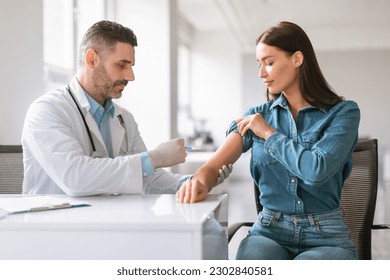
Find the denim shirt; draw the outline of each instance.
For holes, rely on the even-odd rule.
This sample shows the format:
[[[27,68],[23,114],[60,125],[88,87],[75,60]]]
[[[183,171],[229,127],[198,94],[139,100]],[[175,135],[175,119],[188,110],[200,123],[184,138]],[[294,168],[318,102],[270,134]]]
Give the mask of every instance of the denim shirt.
[[[341,190],[344,182],[351,172],[352,166],[352,152],[357,142],[360,117],[360,111],[357,104],[352,101],[342,101],[330,109],[320,109],[310,106],[299,111],[295,122],[289,108],[288,104],[283,94],[278,98],[257,107],[250,108],[244,115],[249,115],[259,113],[277,132],[271,135],[266,141],[258,137],[250,130],[242,137],[243,147],[243,153],[251,149],[250,171],[255,182],[261,191],[260,200],[262,205],[271,210],[291,214],[302,214],[323,212],[337,209],[340,205]],[[226,133],[237,132],[237,124],[234,120]]]

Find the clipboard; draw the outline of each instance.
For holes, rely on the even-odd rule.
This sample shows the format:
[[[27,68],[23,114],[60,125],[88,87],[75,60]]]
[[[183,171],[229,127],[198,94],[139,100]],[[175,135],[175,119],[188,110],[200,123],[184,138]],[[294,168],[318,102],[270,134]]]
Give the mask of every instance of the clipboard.
[[[53,210],[63,209],[75,207],[79,207],[90,206],[90,204],[82,201],[74,200],[70,198],[58,197],[52,196],[43,195],[39,196],[32,196],[10,197],[0,197],[0,214],[6,215],[13,214]]]

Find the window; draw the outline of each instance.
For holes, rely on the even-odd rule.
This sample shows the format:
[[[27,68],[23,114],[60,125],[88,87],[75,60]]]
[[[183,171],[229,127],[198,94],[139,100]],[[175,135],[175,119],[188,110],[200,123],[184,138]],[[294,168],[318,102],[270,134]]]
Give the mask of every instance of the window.
[[[178,134],[183,137],[188,141],[195,135],[194,126],[192,114],[191,101],[190,69],[190,50],[188,46],[184,44],[179,44],[178,49],[178,105],[177,120]]]
[[[81,38],[87,29],[95,22],[104,18],[105,12],[105,0],[43,0],[43,18],[44,28],[43,32],[44,44],[43,55],[44,63],[45,83],[46,89],[50,89],[59,86],[67,84],[72,77],[76,72],[78,64],[78,50]]]

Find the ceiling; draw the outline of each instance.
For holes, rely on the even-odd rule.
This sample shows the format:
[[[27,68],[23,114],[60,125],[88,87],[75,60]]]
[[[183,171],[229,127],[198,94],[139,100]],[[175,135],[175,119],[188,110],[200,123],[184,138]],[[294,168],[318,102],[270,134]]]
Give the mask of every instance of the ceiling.
[[[253,48],[255,39],[266,28],[282,20],[292,21],[298,24],[306,31],[316,47],[321,49],[376,48],[390,48],[390,1],[386,0],[270,0],[177,0],[179,13],[197,32],[229,32],[238,39],[244,50]]]

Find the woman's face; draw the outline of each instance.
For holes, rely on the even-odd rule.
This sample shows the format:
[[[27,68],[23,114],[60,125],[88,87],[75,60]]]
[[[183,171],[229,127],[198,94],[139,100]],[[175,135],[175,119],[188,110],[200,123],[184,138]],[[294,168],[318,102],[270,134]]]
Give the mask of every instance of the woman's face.
[[[299,67],[303,61],[303,57],[301,52],[297,52],[291,55],[288,53],[276,47],[270,46],[260,42],[256,48],[256,57],[259,64],[259,76],[264,82],[271,94],[276,94],[283,92],[286,94],[291,91],[299,90]]]

